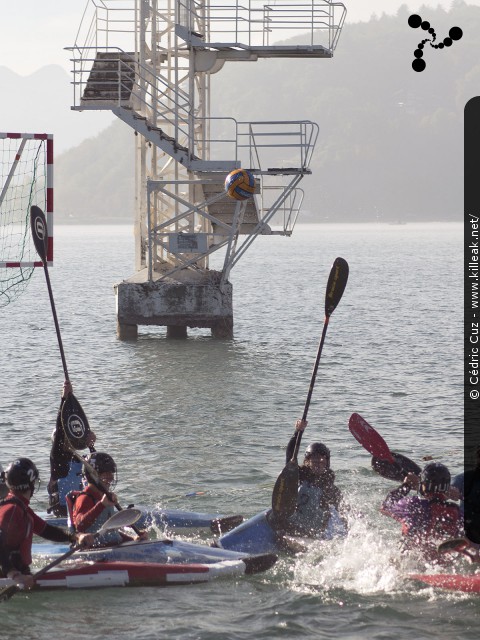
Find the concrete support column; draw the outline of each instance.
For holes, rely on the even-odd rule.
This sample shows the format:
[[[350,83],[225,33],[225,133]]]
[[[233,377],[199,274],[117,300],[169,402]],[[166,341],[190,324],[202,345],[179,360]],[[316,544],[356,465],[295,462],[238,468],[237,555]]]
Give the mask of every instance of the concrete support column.
[[[233,339],[233,318],[225,318],[211,327],[211,333],[213,338],[220,339]]]
[[[233,333],[232,284],[227,282],[220,286],[221,273],[212,271],[202,274],[188,272],[176,274],[176,281],[172,278],[151,282],[145,269],[115,286],[117,309],[117,334],[120,339],[128,340],[137,338],[137,325],[148,325],[167,326],[167,338],[187,338],[187,327],[206,328],[210,329],[213,337],[220,339],[232,339]]]
[[[117,319],[117,337],[121,340],[126,340],[124,341],[132,340],[136,340],[138,336],[138,326],[135,324],[126,324],[120,323]]]
[[[167,328],[167,338],[176,339],[187,339],[187,326],[180,326],[168,325]]]

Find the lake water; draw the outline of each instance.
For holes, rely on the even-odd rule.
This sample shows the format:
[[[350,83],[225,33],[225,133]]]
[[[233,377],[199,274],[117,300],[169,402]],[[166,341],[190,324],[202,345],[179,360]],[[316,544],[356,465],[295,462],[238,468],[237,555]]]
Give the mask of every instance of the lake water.
[[[371,472],[369,457],[347,430],[350,413],[359,412],[381,433],[391,448],[418,461],[428,454],[459,473],[463,466],[462,265],[463,226],[456,224],[298,226],[291,238],[259,237],[230,275],[234,290],[235,340],[224,342],[212,339],[208,330],[190,330],[188,340],[167,340],[165,327],[141,327],[137,343],[117,341],[113,284],[133,274],[133,234],[130,226],[56,227],[55,264],[50,273],[68,366],[75,392],[98,436],[98,448],[112,452],[119,466],[118,494],[124,504],[134,502],[195,510],[252,515],[269,505],[274,482],[284,463],[284,448],[303,409],[323,323],[325,286],[332,261],[340,255],[350,263],[350,278],[342,300],[331,317],[302,446],[319,439],[329,445],[338,482],[352,508],[351,531],[345,540],[319,544],[301,558],[281,559],[272,571],[246,579],[177,588],[125,589],[19,595],[2,606],[0,639],[91,638],[179,639],[183,640],[309,638],[373,639],[478,638],[480,598],[423,589],[403,577],[416,566],[399,557],[400,526],[377,513],[383,497],[394,485]],[[0,460],[4,465],[21,454],[38,463],[44,483],[31,506],[45,510],[49,446],[64,377],[43,272],[38,269],[21,298],[0,311],[1,349]],[[192,491],[205,492],[200,497],[184,496]]]

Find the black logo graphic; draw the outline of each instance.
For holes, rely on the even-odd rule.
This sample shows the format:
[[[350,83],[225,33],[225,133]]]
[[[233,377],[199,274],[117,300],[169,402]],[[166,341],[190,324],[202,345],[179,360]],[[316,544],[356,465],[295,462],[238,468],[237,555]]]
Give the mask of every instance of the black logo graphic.
[[[412,68],[417,72],[422,72],[426,67],[426,63],[423,59],[423,50],[426,43],[430,41],[430,46],[435,49],[442,49],[445,47],[450,47],[454,41],[460,40],[463,34],[462,29],[456,26],[451,28],[449,31],[449,36],[444,38],[443,41],[438,44],[433,44],[436,39],[436,34],[434,29],[430,25],[429,21],[423,21],[420,15],[414,14],[409,17],[408,22],[409,26],[415,29],[420,27],[431,35],[431,38],[426,38],[419,43],[417,48],[414,52],[415,59],[412,63]]]

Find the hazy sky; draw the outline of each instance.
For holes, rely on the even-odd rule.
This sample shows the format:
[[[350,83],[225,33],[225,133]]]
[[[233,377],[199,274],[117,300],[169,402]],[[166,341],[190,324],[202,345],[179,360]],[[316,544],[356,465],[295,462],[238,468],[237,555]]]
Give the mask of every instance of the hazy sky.
[[[73,44],[87,0],[0,0],[0,66],[5,66],[21,75],[29,75],[41,67],[50,64],[59,64],[70,72],[69,53],[63,48]],[[395,14],[399,6],[405,4],[414,12],[424,5],[435,7],[441,4],[446,10],[450,8],[451,0],[386,0],[343,0],[348,10],[347,20],[354,22],[359,21],[368,21],[372,14]],[[480,5],[480,0],[469,0],[469,4]]]

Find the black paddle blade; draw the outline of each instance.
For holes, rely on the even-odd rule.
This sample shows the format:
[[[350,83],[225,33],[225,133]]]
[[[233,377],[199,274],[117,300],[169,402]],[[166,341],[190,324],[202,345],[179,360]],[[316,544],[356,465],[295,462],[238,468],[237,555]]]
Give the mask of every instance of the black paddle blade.
[[[278,556],[274,554],[263,554],[261,555],[248,557],[242,559],[242,560],[246,566],[245,574],[250,575],[258,573],[263,572],[271,568],[278,560]]]
[[[332,266],[326,288],[325,305],[325,314],[328,318],[334,311],[341,299],[348,280],[349,268],[347,261],[341,257],[337,257]]]
[[[2,589],[0,589],[0,603],[9,599],[16,593],[21,589],[15,584],[9,586]]]
[[[372,457],[371,465],[374,471],[383,477],[395,481],[402,482],[408,473],[412,472],[418,475],[421,473],[421,468],[413,461],[404,455],[393,452],[390,452],[394,460],[393,463],[389,461],[375,457]]]
[[[43,263],[47,263],[48,233],[48,229],[46,219],[42,210],[38,206],[32,205],[30,211],[30,215],[31,231],[35,248]]]
[[[438,545],[437,550],[440,553],[456,552],[461,553],[467,548],[471,546],[469,540],[465,538],[453,538],[447,540],[443,542]]]
[[[290,518],[295,511],[297,503],[299,472],[298,462],[293,458],[287,463],[278,477],[275,484],[272,495],[272,507],[274,515],[282,519]]]
[[[85,414],[80,404],[72,392],[70,393],[63,404],[61,412],[61,421],[66,436],[75,449],[82,449],[86,448],[86,439],[90,432],[90,428]]]
[[[214,519],[210,525],[210,530],[215,534],[220,535],[232,530],[241,524],[244,520],[243,515],[233,515]]]

